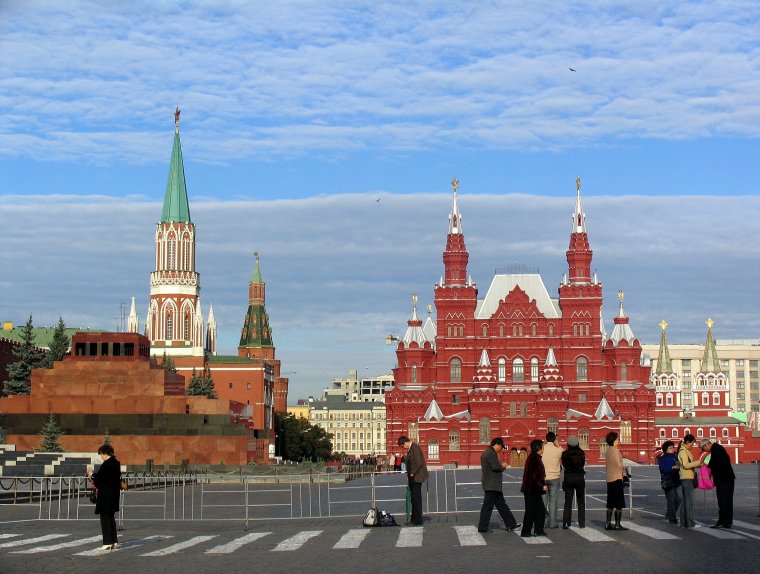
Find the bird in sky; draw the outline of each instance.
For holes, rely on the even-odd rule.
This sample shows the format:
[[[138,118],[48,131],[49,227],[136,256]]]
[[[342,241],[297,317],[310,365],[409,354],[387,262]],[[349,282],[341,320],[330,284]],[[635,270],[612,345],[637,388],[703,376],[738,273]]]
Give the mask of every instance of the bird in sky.
[[[572,72],[576,72],[576,70],[571,67],[569,67],[569,70]]]
[[[380,198],[378,198],[375,200],[378,204],[380,202]]]

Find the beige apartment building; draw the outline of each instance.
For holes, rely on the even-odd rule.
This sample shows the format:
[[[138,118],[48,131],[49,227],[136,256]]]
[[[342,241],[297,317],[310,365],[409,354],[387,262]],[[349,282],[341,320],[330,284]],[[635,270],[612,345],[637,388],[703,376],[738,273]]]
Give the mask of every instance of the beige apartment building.
[[[716,347],[721,371],[728,376],[730,395],[730,406],[735,413],[748,413],[752,411],[760,411],[760,380],[758,376],[760,369],[760,338],[749,340],[716,340]],[[692,386],[698,372],[704,352],[704,344],[675,344],[668,342],[673,371],[679,375],[681,382],[681,404],[684,412],[689,413],[694,407]],[[641,349],[651,357],[653,371],[655,373],[659,344],[644,344]]]
[[[344,397],[327,395],[324,400],[309,399],[309,421],[312,425],[321,427],[332,436],[333,451],[356,457],[367,455],[384,454],[386,446],[386,408],[383,402],[346,401]]]

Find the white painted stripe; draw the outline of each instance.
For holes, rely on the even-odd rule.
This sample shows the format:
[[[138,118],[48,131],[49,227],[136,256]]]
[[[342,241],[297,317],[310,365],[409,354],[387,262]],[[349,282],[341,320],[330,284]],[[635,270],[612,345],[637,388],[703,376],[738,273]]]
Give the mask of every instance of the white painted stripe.
[[[591,542],[598,542],[615,541],[615,539],[599,530],[588,527],[588,526],[582,529],[573,525],[570,529],[573,533]]]
[[[166,548],[147,553],[141,554],[140,556],[148,557],[159,556],[163,556],[169,554],[173,554],[185,549],[207,541],[216,538],[218,535],[204,535],[202,536],[196,536],[183,542],[177,543]]]
[[[703,528],[694,529],[697,531],[719,539],[739,539],[743,538],[741,535],[731,531],[732,530],[716,529],[712,529],[708,527],[701,527]]]
[[[300,549],[303,545],[311,539],[321,534],[324,531],[320,530],[318,531],[304,531],[300,532],[294,536],[283,541],[276,546],[272,551],[292,551]]]
[[[225,544],[214,547],[204,552],[207,554],[227,554],[235,551],[244,545],[253,542],[272,533],[270,532],[259,532],[255,533],[251,533]]]
[[[50,534],[32,538],[12,541],[10,542],[0,543],[0,548],[7,548],[12,547],[32,544],[45,541],[65,537],[70,535],[68,534]]]
[[[354,549],[359,547],[360,545],[368,535],[370,530],[366,528],[361,529],[357,528],[350,530],[340,538],[338,542],[332,547],[335,549]]]
[[[760,525],[744,522],[745,521],[734,520],[733,522],[733,526],[737,526],[748,529],[760,531]]]
[[[423,527],[407,527],[401,529],[396,545],[396,547],[421,547],[423,538]]]
[[[59,549],[73,547],[96,542],[102,540],[102,537],[98,535],[92,537],[69,541],[47,546],[39,546],[29,549],[10,552],[13,553],[18,553],[29,554],[54,551]]]
[[[157,535],[153,535],[145,538],[129,540],[124,542],[120,542],[114,550],[108,551],[101,550],[98,548],[75,554],[77,556],[85,556],[89,557],[102,555],[106,552],[119,552],[127,549],[139,547],[151,543],[171,538],[174,536]]]
[[[460,546],[483,546],[487,544],[483,536],[477,531],[477,527],[472,525],[468,526],[453,526],[459,539]]]
[[[630,530],[658,540],[676,540],[681,538],[670,533],[661,531],[656,529],[640,525],[629,520],[622,523],[622,525]]]
[[[16,537],[21,535],[19,534],[14,534],[6,533],[4,534],[0,534],[0,539],[4,539]]]
[[[516,530],[515,532],[521,539],[523,541],[527,544],[535,545],[538,544],[549,544],[554,543],[547,536],[543,536],[527,537],[523,538],[520,534],[520,530]]]

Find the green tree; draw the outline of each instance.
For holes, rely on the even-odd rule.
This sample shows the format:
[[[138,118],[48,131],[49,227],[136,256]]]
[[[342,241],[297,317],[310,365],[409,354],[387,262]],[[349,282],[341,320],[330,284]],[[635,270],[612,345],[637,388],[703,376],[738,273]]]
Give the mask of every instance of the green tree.
[[[189,396],[204,396],[208,398],[216,399],[217,395],[215,391],[214,384],[210,373],[206,368],[200,375],[194,367],[188,386],[186,393]]]
[[[322,428],[311,424],[305,419],[301,417],[295,417],[287,413],[277,412],[275,416],[275,429],[277,434],[279,453],[284,459],[296,461],[310,461],[314,462],[331,459],[332,451],[331,435]]]
[[[43,426],[40,432],[41,438],[41,445],[40,450],[43,452],[65,452],[59,438],[64,434],[51,412],[47,421]]]
[[[111,436],[109,431],[107,427],[106,430],[104,437],[103,444],[111,444]]]
[[[68,352],[70,345],[70,339],[66,334],[66,326],[62,318],[59,315],[59,321],[54,331],[49,350],[45,357],[45,368],[52,368],[55,361],[61,361]]]
[[[40,368],[44,366],[45,355],[43,351],[35,345],[35,338],[33,327],[32,317],[31,314],[22,332],[22,338],[21,345],[13,350],[14,355],[18,360],[7,367],[9,378],[4,383],[4,392],[9,395],[30,394],[31,371],[36,368]]]
[[[165,370],[176,373],[177,369],[175,364],[171,358],[171,357],[167,356],[166,351],[164,351],[163,357],[161,365]]]

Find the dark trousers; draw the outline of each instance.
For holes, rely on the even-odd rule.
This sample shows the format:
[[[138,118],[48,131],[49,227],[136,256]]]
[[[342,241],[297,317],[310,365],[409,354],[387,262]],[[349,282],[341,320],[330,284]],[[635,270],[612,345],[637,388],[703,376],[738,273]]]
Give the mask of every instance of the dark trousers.
[[[494,506],[495,506],[507,529],[513,528],[518,524],[507,504],[502,491],[495,491],[487,490],[484,494],[483,504],[480,512],[480,516],[478,526],[478,531],[483,531],[488,530],[490,519]]]
[[[569,526],[571,522],[573,497],[576,499],[578,511],[578,523],[581,528],[585,527],[585,477],[581,474],[566,473],[563,485],[563,489],[565,497],[562,523]]]
[[[679,484],[678,488],[674,486],[664,491],[666,499],[666,516],[670,522],[675,523],[679,514],[681,502],[681,497],[682,489]]]
[[[525,506],[525,512],[521,536],[528,536],[532,533],[539,535],[544,535],[545,512],[545,508],[541,494],[524,494]]]
[[[110,514],[100,513],[100,520],[102,533],[103,545],[111,545],[117,543],[117,531],[115,519],[115,515],[112,513]]]
[[[416,482],[412,477],[408,477],[408,482],[410,490],[411,514],[410,522],[415,525],[423,525],[422,510],[422,494],[421,490],[422,484]]]
[[[733,519],[733,498],[735,479],[731,479],[726,481],[714,481],[719,512],[718,524],[721,524],[725,526],[731,526]]]

